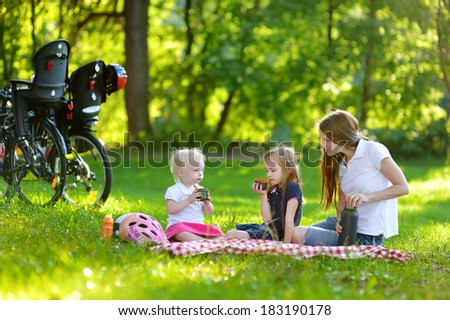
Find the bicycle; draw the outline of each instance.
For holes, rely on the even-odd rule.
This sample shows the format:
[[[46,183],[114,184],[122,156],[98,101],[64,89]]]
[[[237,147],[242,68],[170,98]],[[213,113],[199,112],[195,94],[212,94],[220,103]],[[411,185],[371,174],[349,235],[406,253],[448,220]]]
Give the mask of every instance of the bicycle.
[[[29,133],[26,137],[17,135],[16,131],[14,114],[12,108],[12,102],[11,87],[0,91],[1,106],[0,115],[2,126],[0,137],[0,144],[4,150],[0,173],[3,178],[0,191],[6,202],[10,202],[14,195],[18,194],[19,198],[29,204],[44,205],[54,204],[61,197],[65,181],[66,166],[65,155],[62,138],[54,125],[46,117],[33,116],[28,118],[28,125]]]
[[[5,150],[1,173],[7,186],[0,190],[8,201],[18,192],[19,197],[29,203],[44,205],[53,204],[61,198],[73,204],[84,204],[91,205],[104,203],[108,197],[112,186],[112,169],[109,157],[103,143],[93,135],[92,126],[96,124],[100,110],[100,105],[106,101],[106,95],[119,90],[126,84],[127,76],[124,68],[116,64],[105,65],[102,60],[96,60],[78,69],[68,78],[68,59],[71,45],[65,40],[56,40],[41,47],[33,56],[33,62],[35,66],[35,74],[31,81],[11,80],[12,86],[2,91],[1,98],[3,102],[0,118],[3,123],[1,139]],[[64,97],[68,91],[69,99]]]
[[[125,69],[119,65],[115,64],[106,65],[102,60],[95,60],[74,71],[70,76],[68,89],[69,97],[65,103],[65,107],[60,109],[57,114],[56,121],[57,128],[62,134],[68,151],[66,156],[67,166],[66,186],[63,193],[63,199],[73,204],[82,205],[100,205],[106,201],[110,193],[112,185],[112,166],[107,152],[103,142],[96,137],[92,128],[97,123],[102,103],[106,102],[106,96],[121,89],[125,85],[127,78]]]
[[[32,58],[35,72],[32,80],[10,80],[11,84],[9,88],[2,90],[1,96],[2,102],[1,118],[3,122],[1,138],[5,150],[1,173],[7,185],[4,194],[6,201],[10,201],[16,192],[21,199],[30,204],[45,205],[53,204],[62,196],[65,184],[66,170],[65,145],[61,135],[52,121],[56,109],[60,107],[66,88],[70,47],[68,41],[60,39],[46,44],[37,50]]]

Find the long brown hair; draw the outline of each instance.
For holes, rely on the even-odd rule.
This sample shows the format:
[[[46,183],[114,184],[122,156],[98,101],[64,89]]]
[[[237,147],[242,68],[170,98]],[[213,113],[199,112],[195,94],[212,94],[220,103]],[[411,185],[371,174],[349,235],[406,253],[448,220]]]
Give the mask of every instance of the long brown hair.
[[[345,111],[336,109],[331,112],[318,123],[319,130],[326,135],[326,137],[334,143],[340,146],[344,146],[349,149],[356,149],[358,142],[362,139],[368,140],[360,133],[358,120],[352,115]],[[330,158],[322,148],[321,164],[320,168],[322,176],[322,192],[320,204],[325,203],[325,210],[328,210],[333,202],[337,208],[337,197],[340,183],[339,174],[339,166],[344,157],[344,153],[338,152]]]
[[[299,169],[298,165],[295,160],[295,153],[294,148],[283,145],[278,146],[280,147],[273,148],[268,151],[264,154],[264,162],[270,166],[274,165],[274,161],[279,164],[282,170],[282,180],[281,185],[277,186],[281,189],[291,182],[296,182],[301,186],[301,178]],[[275,187],[269,184],[267,191],[268,193]]]

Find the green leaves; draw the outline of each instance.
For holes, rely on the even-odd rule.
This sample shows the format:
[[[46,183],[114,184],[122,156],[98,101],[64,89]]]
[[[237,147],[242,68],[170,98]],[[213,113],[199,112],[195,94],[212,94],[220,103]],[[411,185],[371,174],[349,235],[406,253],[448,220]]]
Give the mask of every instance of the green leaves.
[[[426,127],[440,125],[444,134],[437,139],[445,140],[448,135],[445,124],[446,113],[434,107],[441,104],[446,89],[445,72],[449,75],[447,59],[449,12],[446,3],[427,0],[416,1],[412,7],[407,0],[386,1],[366,0],[337,1],[255,0],[159,1],[150,2],[148,43],[150,68],[138,76],[149,77],[149,105],[138,107],[150,109],[149,121],[154,125],[154,135],[131,132],[139,140],[164,140],[177,133],[187,135],[194,132],[203,140],[218,139],[222,141],[241,140],[262,141],[269,132],[277,139],[291,141],[303,145],[317,136],[314,124],[330,108],[336,107],[351,110],[367,129],[391,128],[408,131],[405,136],[416,134],[427,137]],[[71,69],[99,57],[108,62],[133,64],[136,60],[135,52],[126,52],[124,43],[134,35],[125,35],[122,13],[124,1],[92,3],[81,1],[58,3],[37,4],[33,11],[30,2],[11,1],[5,4],[2,13],[2,49],[0,53],[3,69],[0,79],[6,86],[11,77],[29,78],[32,73],[31,59],[32,50],[51,38],[66,37],[72,42]],[[125,107],[124,92],[110,97],[100,117],[98,129],[104,140],[123,142],[123,132],[129,132],[127,125],[137,119],[126,119],[126,109],[134,110],[131,102],[139,97],[126,98],[129,105]],[[33,22],[29,19],[32,11],[35,15]]]

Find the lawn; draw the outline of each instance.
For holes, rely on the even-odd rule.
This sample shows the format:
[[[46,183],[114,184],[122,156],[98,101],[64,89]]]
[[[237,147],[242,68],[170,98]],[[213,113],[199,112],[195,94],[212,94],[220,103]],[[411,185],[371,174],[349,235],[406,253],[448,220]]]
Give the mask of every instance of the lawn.
[[[411,193],[399,200],[400,235],[386,240],[383,246],[414,254],[411,262],[389,262],[367,258],[348,260],[326,257],[316,257],[308,259],[254,255],[209,254],[186,258],[176,257],[163,253],[159,255],[141,247],[115,239],[106,244],[100,237],[100,223],[105,213],[112,213],[115,218],[127,212],[142,212],[155,216],[165,227],[166,217],[163,197],[166,189],[173,181],[168,168],[161,163],[157,169],[144,161],[114,167],[113,192],[104,207],[99,209],[77,208],[62,202],[51,208],[29,207],[16,198],[11,204],[0,204],[0,261],[0,299],[318,299],[450,299],[450,217],[450,168],[437,160],[399,162],[409,180]],[[249,188],[255,177],[264,177],[265,173],[261,165],[252,166],[237,160],[217,167],[209,165],[206,169],[203,184],[210,188],[216,212],[204,222],[220,225],[225,232],[239,222],[260,222],[258,197]],[[323,219],[327,214],[318,206],[320,185],[318,168],[302,164],[303,190],[307,200],[301,225],[306,225]]]

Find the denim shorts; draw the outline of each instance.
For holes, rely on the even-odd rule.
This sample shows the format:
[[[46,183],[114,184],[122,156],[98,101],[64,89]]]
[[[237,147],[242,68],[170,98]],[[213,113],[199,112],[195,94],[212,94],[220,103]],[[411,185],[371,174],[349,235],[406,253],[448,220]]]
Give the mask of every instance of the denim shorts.
[[[336,227],[337,217],[327,217],[327,219],[321,222],[309,226],[306,232],[304,245],[316,245],[333,246],[337,246],[339,236],[336,232]],[[356,245],[372,245],[381,246],[384,240],[383,235],[375,236],[368,235],[357,233],[356,239],[357,239]]]
[[[251,239],[253,239],[273,240],[273,239],[269,231],[269,227],[265,224],[259,224],[256,223],[252,224],[238,224],[236,225],[236,229],[241,231],[245,231],[249,234]]]

